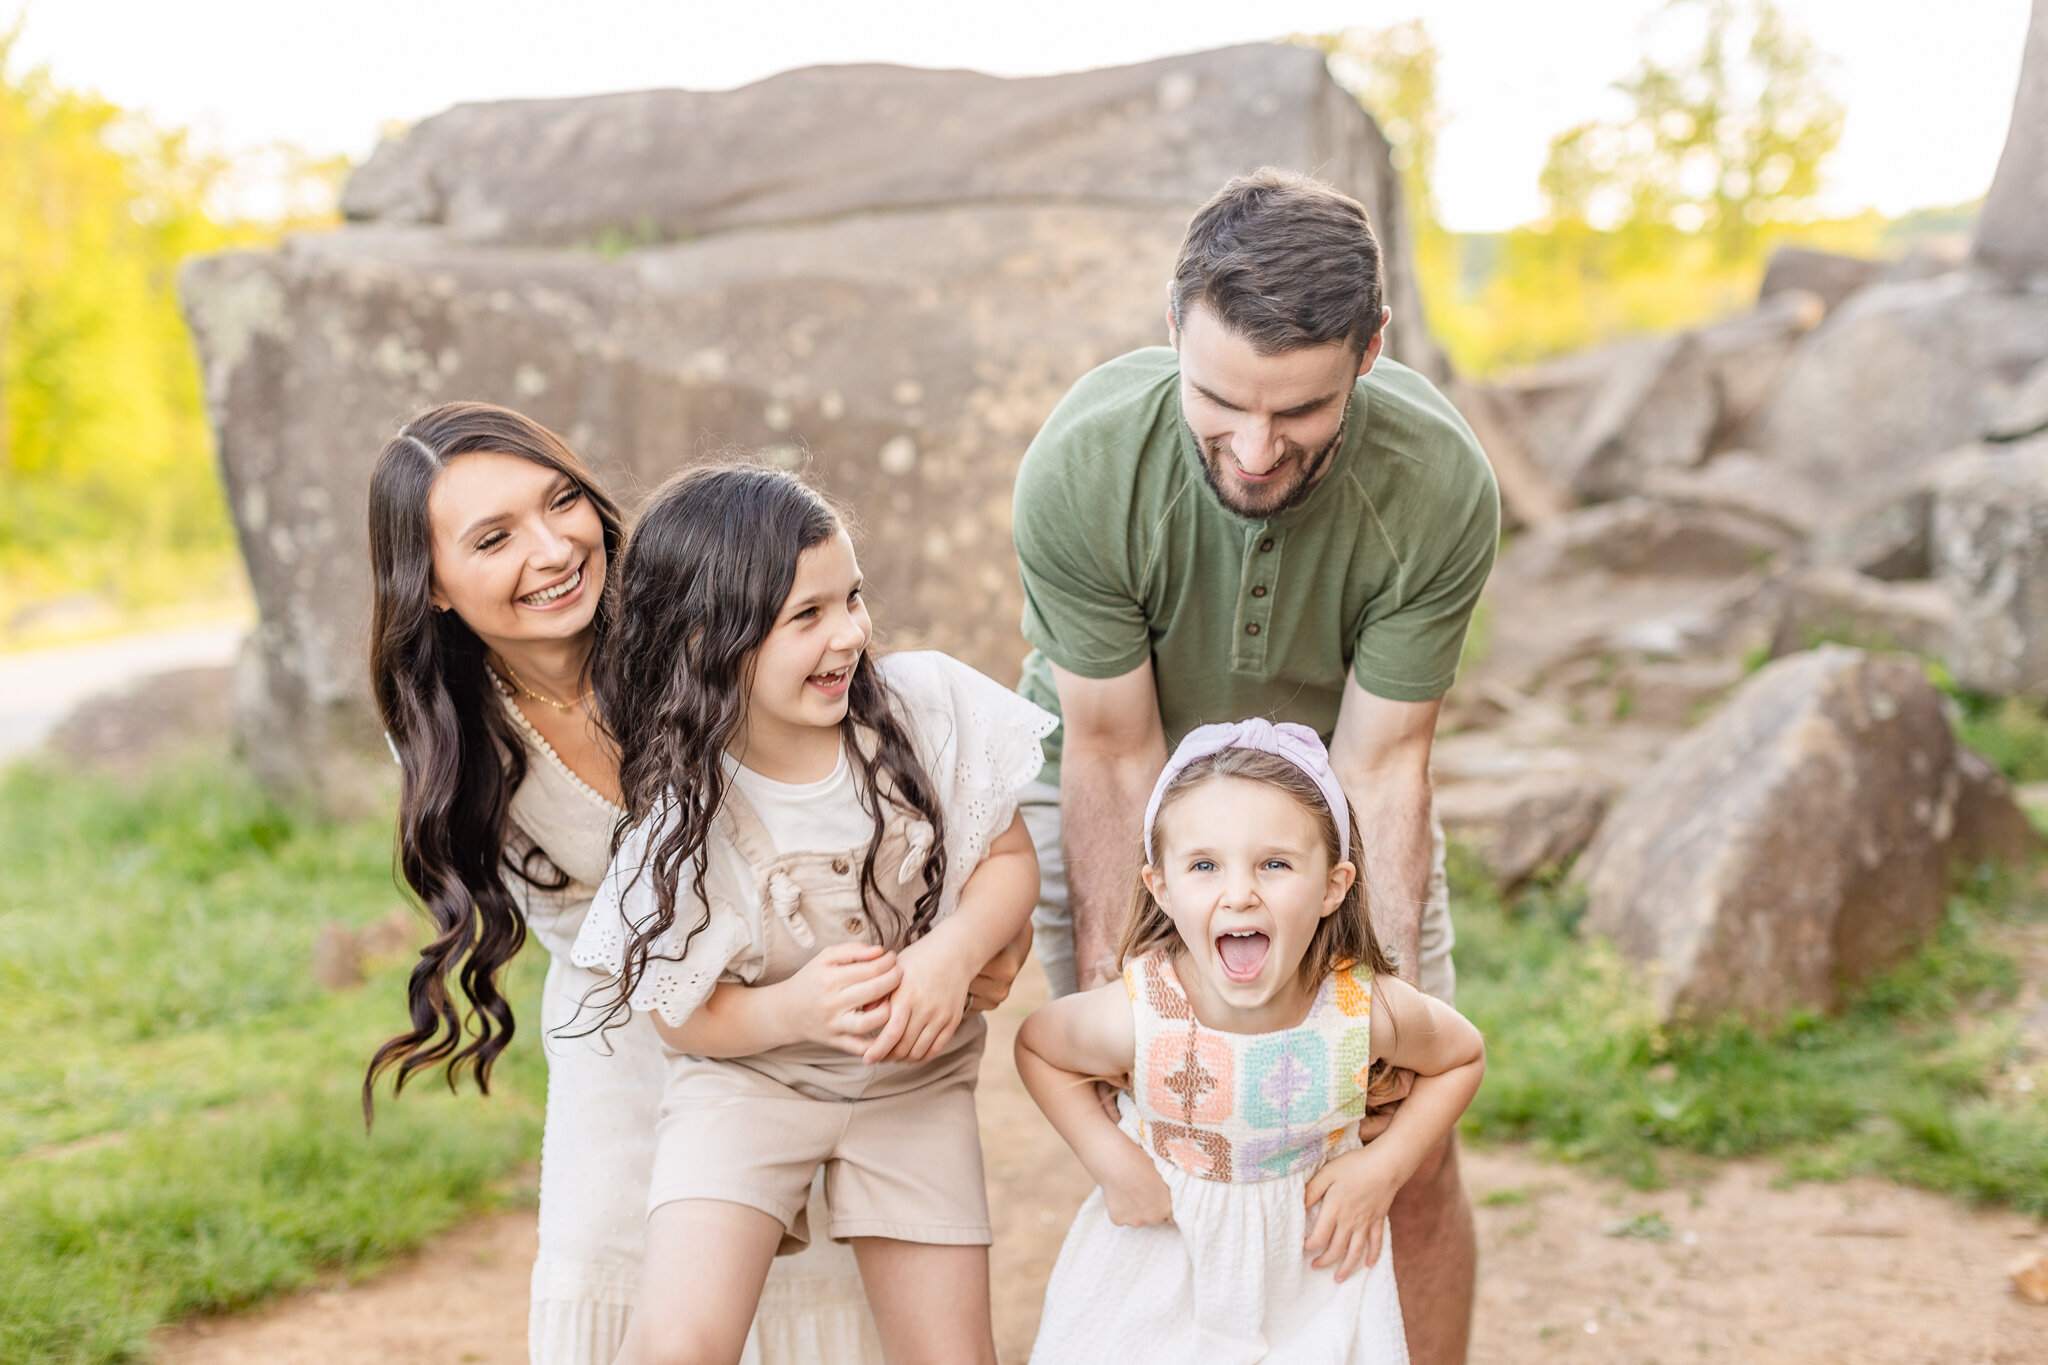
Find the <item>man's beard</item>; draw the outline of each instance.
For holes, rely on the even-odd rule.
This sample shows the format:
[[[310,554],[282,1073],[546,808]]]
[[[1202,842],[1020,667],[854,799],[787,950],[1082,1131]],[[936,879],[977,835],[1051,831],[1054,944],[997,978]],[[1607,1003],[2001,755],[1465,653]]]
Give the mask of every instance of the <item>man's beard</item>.
[[[1301,472],[1292,480],[1277,487],[1261,486],[1254,497],[1245,497],[1245,490],[1228,491],[1221,471],[1223,462],[1231,459],[1224,438],[1194,438],[1202,457],[1201,462],[1205,481],[1217,500],[1231,513],[1253,520],[1266,520],[1300,506],[1313,494],[1345,437],[1353,405],[1348,399],[1337,429],[1329,441],[1311,456],[1302,446],[1288,441],[1282,463],[1294,463]]]

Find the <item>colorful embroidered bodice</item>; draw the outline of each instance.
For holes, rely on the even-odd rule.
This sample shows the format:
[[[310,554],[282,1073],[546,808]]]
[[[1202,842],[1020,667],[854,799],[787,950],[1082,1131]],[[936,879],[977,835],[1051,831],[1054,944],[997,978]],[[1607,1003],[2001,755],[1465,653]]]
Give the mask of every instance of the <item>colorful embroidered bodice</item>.
[[[1261,1034],[1233,1034],[1199,1024],[1166,952],[1155,952],[1125,965],[1124,982],[1132,1002],[1137,1041],[1132,1080],[1141,1144],[1189,1174],[1213,1181],[1248,1183],[1310,1173],[1331,1156],[1357,1144],[1357,1120],[1365,1114],[1370,1055],[1371,970],[1361,966],[1342,967],[1322,984],[1304,1021],[1293,1029]]]

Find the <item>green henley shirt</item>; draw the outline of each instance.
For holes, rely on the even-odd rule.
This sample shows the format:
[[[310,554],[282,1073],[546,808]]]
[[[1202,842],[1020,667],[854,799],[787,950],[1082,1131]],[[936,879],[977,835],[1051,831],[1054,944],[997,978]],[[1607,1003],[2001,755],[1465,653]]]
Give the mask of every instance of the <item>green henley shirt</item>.
[[[1083,377],[1059,404],[1026,453],[1018,478],[1012,523],[1025,595],[1023,632],[1033,649],[1023,665],[1020,693],[1056,714],[1060,705],[1049,662],[1088,679],[1119,677],[1151,658],[1168,748],[1199,724],[1258,716],[1307,724],[1328,740],[1335,725],[1347,668],[1372,695],[1402,702],[1439,698],[1452,683],[1470,616],[1494,560],[1499,532],[1498,494],[1489,464],[1466,423],[1436,389],[1414,371],[1383,357],[1357,383],[1353,412],[1338,456],[1305,503],[1267,520],[1249,520],[1222,507],[1204,478],[1199,449],[1182,416],[1177,352],[1155,346],[1112,360]],[[1047,737],[1043,782],[1059,783],[1060,730]]]

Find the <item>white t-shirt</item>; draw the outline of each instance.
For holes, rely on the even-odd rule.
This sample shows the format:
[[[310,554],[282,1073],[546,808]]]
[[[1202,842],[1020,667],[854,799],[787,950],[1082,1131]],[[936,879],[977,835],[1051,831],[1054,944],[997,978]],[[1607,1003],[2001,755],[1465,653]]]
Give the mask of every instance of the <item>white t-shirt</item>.
[[[941,653],[920,651],[886,656],[877,665],[896,699],[898,714],[934,787],[944,816],[947,874],[937,911],[941,919],[957,906],[961,887],[986,856],[988,846],[1015,818],[1018,791],[1037,775],[1043,759],[1039,741],[1057,725],[1057,718],[971,668]],[[659,939],[629,1002],[635,1009],[656,1009],[670,1025],[681,1025],[722,979],[751,983],[765,967],[765,934],[756,878],[720,828],[708,837],[704,903],[694,897],[686,869],[676,900],[675,924]],[[870,818],[859,809],[854,778],[843,754],[835,774],[816,784],[778,784],[741,768],[734,778],[770,831],[779,852],[864,849],[874,833]],[[571,949],[575,964],[614,975],[621,974],[633,927],[652,919],[657,896],[643,865],[671,811],[662,807],[623,838]]]
[[[778,853],[808,850],[865,849],[874,837],[874,820],[860,806],[857,781],[842,744],[834,771],[824,779],[808,783],[789,783],[773,780],[727,757],[724,763],[727,778],[760,819]]]

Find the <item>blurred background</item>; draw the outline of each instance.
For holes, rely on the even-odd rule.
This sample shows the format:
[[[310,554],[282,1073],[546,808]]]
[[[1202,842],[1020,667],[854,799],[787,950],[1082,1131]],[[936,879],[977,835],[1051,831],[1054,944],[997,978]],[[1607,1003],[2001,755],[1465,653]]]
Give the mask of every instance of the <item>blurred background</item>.
[[[1061,392],[1093,364],[1162,338],[1163,285],[1187,214],[1227,175],[1268,161],[1324,175],[1369,205],[1388,255],[1392,353],[1447,391],[1495,461],[1508,527],[1437,741],[1437,805],[1451,833],[1461,1004],[1489,1035],[1490,1079],[1464,1125],[1484,1256],[1474,1360],[2048,1360],[2048,973],[2048,236],[2048,0],[1969,0],[1936,16],[1838,0],[1671,0],[1043,4],[969,16],[958,5],[706,5],[365,0],[340,12],[243,1],[0,0],[0,1036],[0,1358],[10,1362],[521,1361],[544,1065],[524,1033],[485,1099],[418,1086],[363,1132],[355,1090],[370,1049],[396,1029],[420,922],[390,877],[392,770],[365,703],[363,482],[382,438],[416,407],[455,396],[511,403],[565,434],[630,502],[677,464],[742,449],[801,470],[854,506],[888,642],[948,648],[1007,681],[1023,651],[1007,498],[1018,458]],[[1018,1088],[1003,1040],[1044,990],[1033,968],[997,1019],[982,1089],[1003,1359],[1027,1357],[1045,1275],[1087,1181]],[[513,997],[532,1019],[544,962],[521,960]]]

